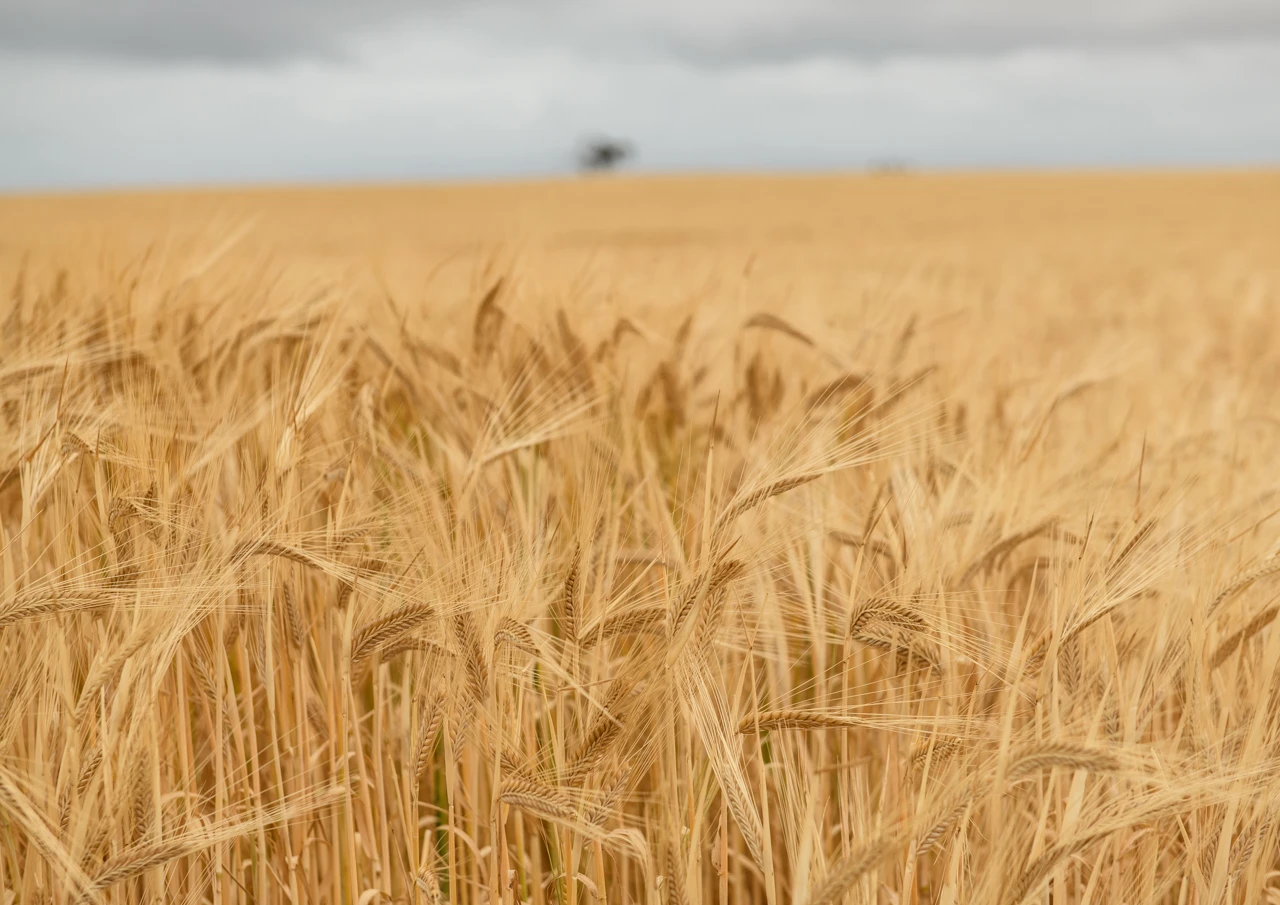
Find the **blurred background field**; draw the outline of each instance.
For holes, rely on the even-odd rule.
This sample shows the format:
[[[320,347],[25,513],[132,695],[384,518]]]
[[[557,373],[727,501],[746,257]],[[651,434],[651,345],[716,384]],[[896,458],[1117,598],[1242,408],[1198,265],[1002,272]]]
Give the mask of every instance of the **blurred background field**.
[[[0,276],[11,282],[23,262],[47,280],[59,269],[77,291],[98,291],[131,267],[153,294],[167,292],[166,280],[213,268],[250,294],[296,299],[298,293],[330,298],[354,314],[386,303],[455,344],[466,343],[471,313],[489,278],[508,272],[509,314],[532,325],[563,307],[597,339],[622,315],[641,318],[660,334],[692,312],[707,336],[727,343],[736,325],[760,310],[784,314],[823,343],[824,324],[856,332],[858,347],[828,346],[833,359],[849,367],[873,365],[892,336],[913,315],[949,386],[1004,380],[1110,360],[1128,385],[1148,391],[1190,392],[1242,376],[1222,365],[1241,345],[1260,348],[1270,341],[1280,260],[1280,176],[1271,171],[1217,173],[939,174],[827,177],[661,177],[427,187],[385,187],[8,197],[0,199]]]

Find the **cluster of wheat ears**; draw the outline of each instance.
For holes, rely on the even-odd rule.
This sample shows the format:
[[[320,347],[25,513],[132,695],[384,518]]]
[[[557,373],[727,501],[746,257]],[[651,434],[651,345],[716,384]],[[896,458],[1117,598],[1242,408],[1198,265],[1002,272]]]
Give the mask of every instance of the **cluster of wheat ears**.
[[[580,903],[1205,903],[1266,900],[1279,855],[1280,751],[1274,488],[1262,484],[1274,423],[1222,429],[1239,382],[1195,395],[1179,370],[1162,397],[1187,403],[1161,433],[1112,418],[1125,378],[1061,365],[1057,382],[1010,380],[985,395],[955,374],[964,340],[907,313],[861,346],[858,332],[762,310],[734,319],[613,313],[586,326],[564,311],[519,308],[519,272],[484,272],[445,335],[392,298],[354,310],[330,294],[259,303],[251,290],[134,261],[93,285],[73,273],[22,266],[0,312],[0,887],[7,902]],[[1275,353],[1237,342],[1226,373],[1275,366]]]

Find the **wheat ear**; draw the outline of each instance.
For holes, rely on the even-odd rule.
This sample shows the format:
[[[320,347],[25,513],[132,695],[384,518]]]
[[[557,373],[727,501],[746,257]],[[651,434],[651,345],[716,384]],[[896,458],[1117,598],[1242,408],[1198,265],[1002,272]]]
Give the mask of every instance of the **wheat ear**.
[[[570,821],[574,814],[574,808],[566,796],[559,790],[520,776],[514,776],[506,779],[502,784],[499,798],[502,802],[518,808],[532,815],[556,821]]]
[[[351,656],[352,664],[359,664],[375,652],[378,648],[395,640],[423,624],[434,616],[436,611],[429,603],[413,602],[399,607],[386,615],[365,624],[353,635]]]
[[[836,863],[828,872],[822,882],[810,896],[809,905],[832,905],[841,901],[848,890],[864,875],[888,855],[896,845],[896,840],[891,837],[880,837],[864,844]]]
[[[1257,581],[1280,573],[1280,557],[1275,557],[1257,567],[1239,574],[1217,594],[1206,609],[1206,617],[1211,617],[1222,604]]]

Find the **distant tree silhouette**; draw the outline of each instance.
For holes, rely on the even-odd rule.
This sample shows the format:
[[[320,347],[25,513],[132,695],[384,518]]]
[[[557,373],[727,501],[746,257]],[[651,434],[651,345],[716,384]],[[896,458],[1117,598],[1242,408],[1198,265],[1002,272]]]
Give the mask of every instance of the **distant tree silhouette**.
[[[869,170],[874,174],[886,175],[905,174],[910,172],[914,169],[910,161],[903,157],[891,156],[874,159],[869,163]]]
[[[613,170],[633,154],[633,148],[628,142],[606,138],[596,138],[586,143],[579,154],[579,168],[585,172],[595,172]]]

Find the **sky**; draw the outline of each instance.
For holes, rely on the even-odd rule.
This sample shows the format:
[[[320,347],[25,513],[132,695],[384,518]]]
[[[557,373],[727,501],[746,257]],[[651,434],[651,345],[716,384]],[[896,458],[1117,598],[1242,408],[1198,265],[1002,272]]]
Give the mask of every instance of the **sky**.
[[[581,143],[599,134],[627,139],[637,151],[629,166],[644,171],[861,169],[892,158],[923,168],[1028,168],[1280,165],[1280,0],[611,0],[0,0],[0,191],[212,184],[526,178],[572,173]]]

